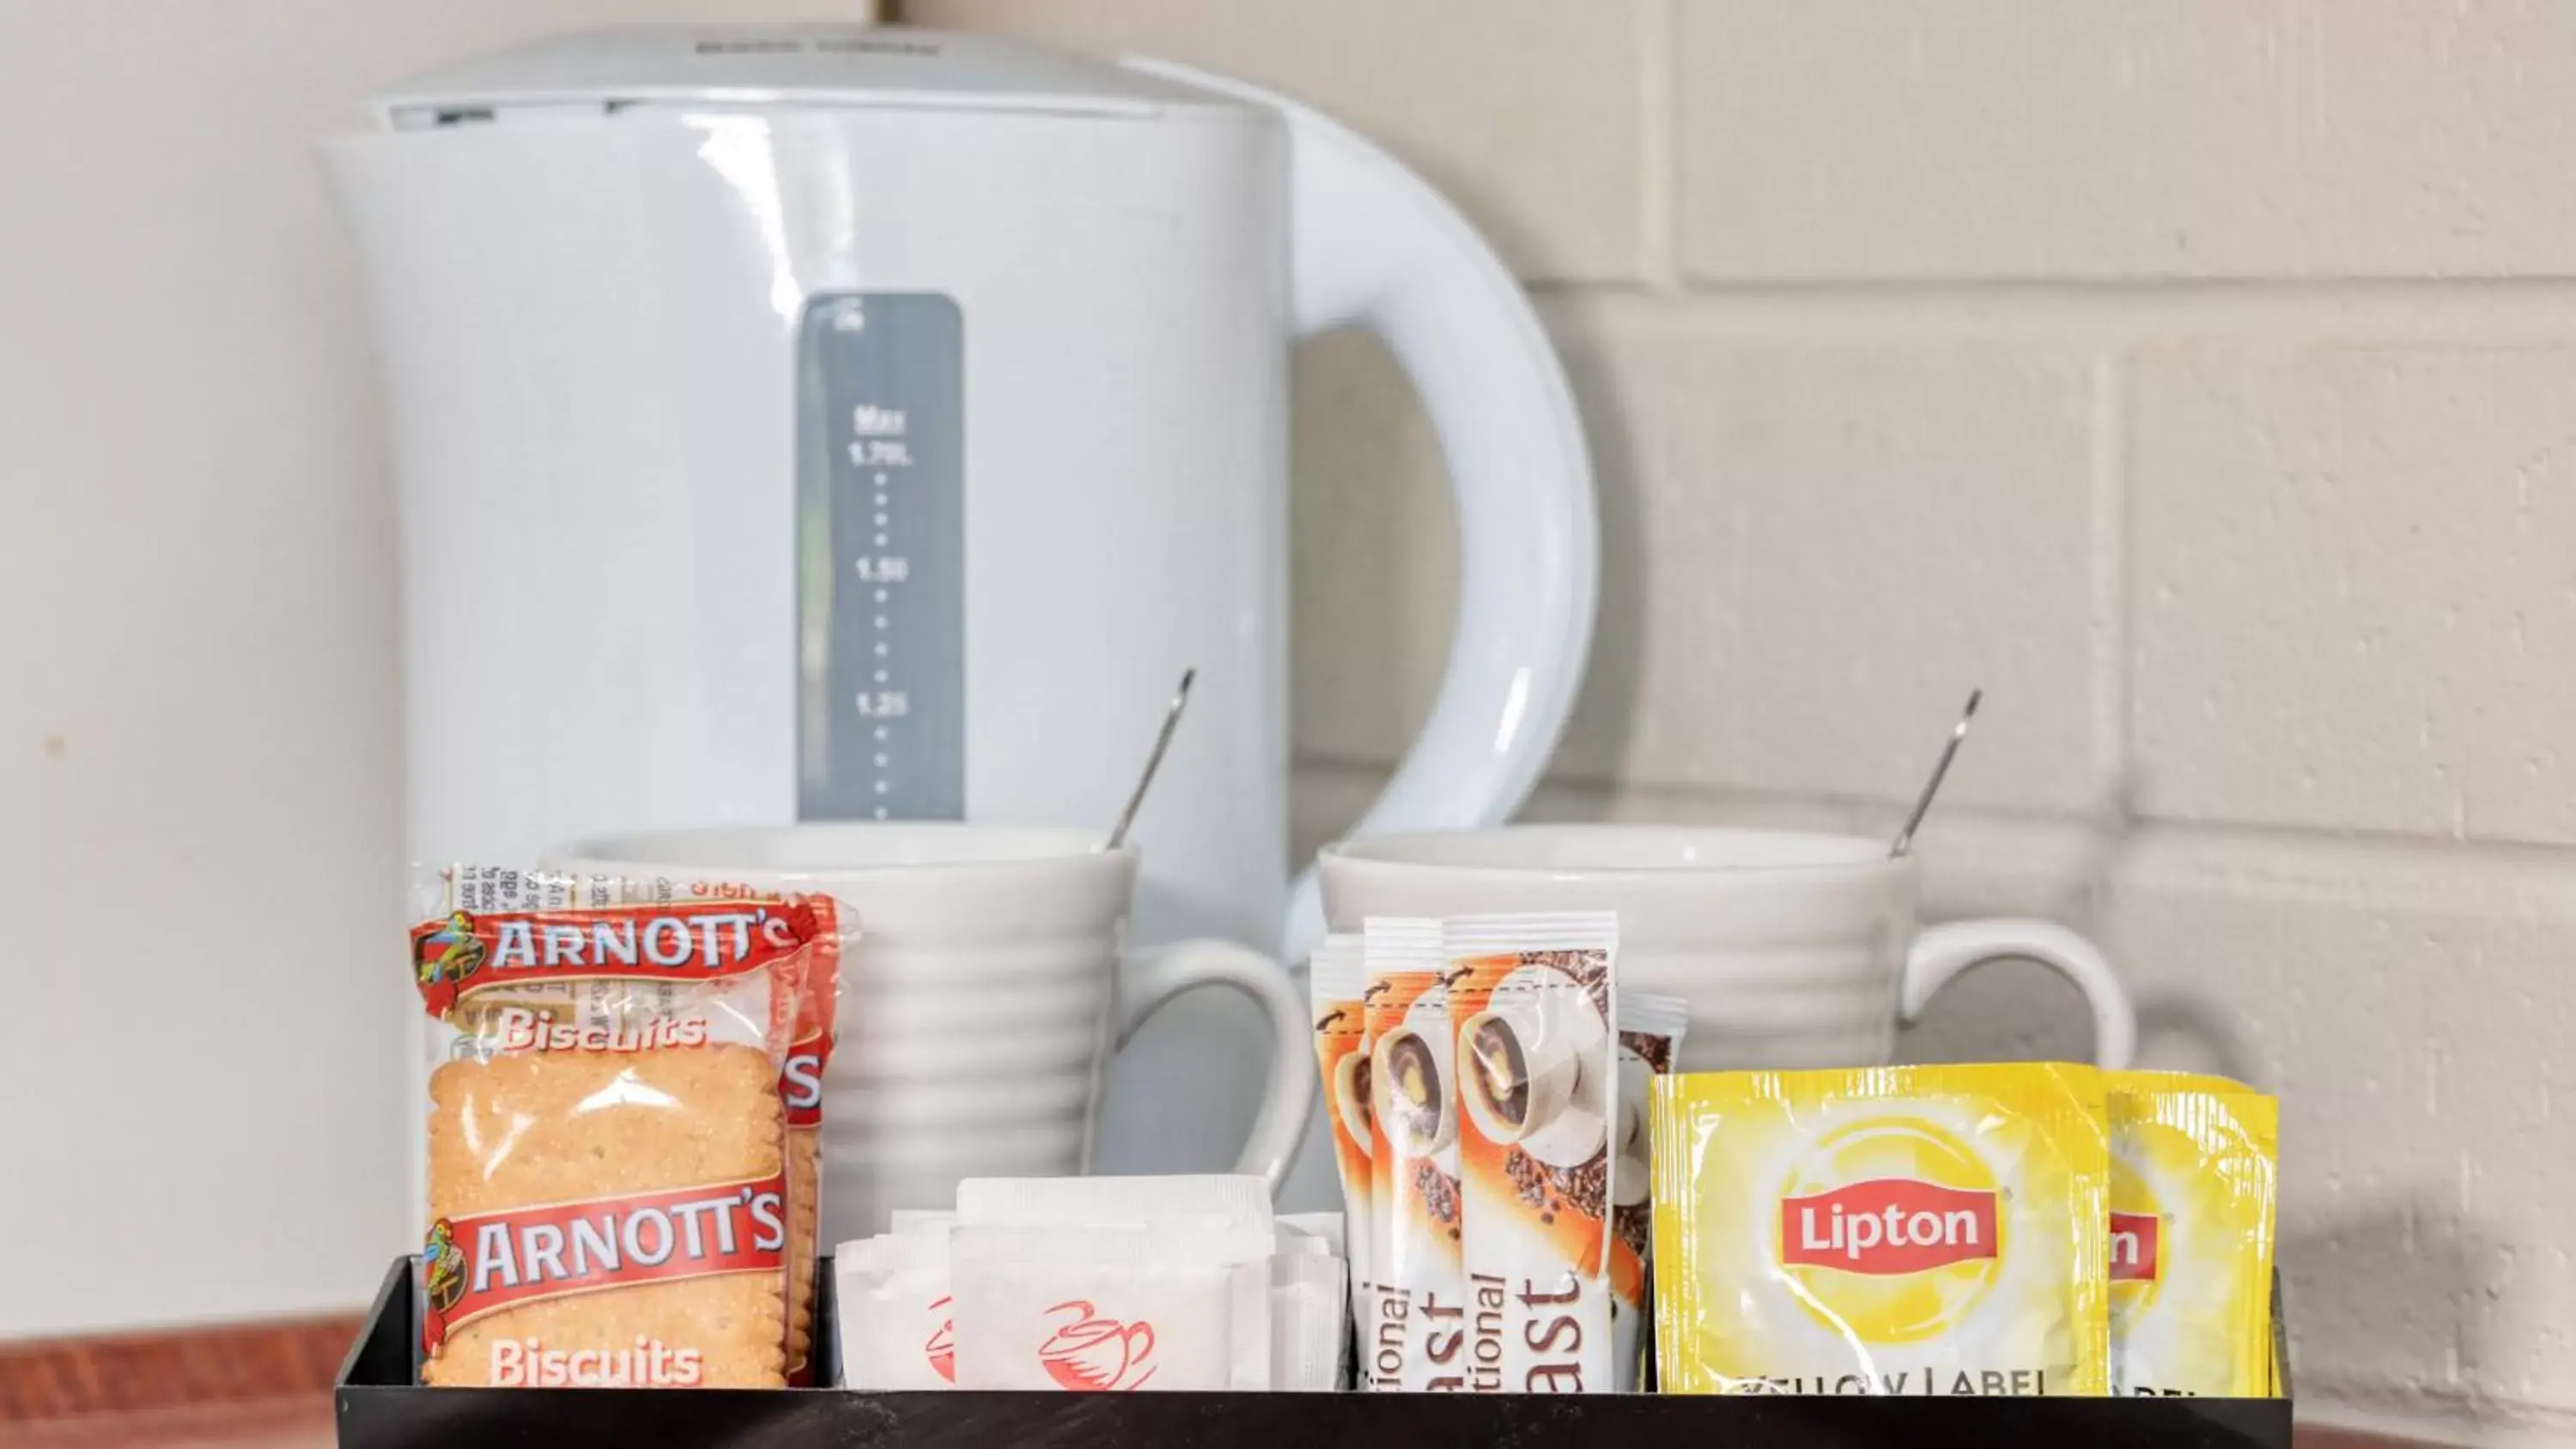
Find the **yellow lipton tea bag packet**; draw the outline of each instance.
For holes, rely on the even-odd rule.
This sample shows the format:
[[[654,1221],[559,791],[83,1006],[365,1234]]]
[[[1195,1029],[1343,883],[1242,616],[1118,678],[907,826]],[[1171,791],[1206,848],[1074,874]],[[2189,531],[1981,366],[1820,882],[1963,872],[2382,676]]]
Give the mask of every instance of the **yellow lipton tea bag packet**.
[[[2113,1393],[2128,1395],[2269,1396],[2272,1392],[2271,1284],[2277,1170],[2277,1102],[2226,1079],[2175,1073],[2107,1073],[2110,1154],[2109,1290]]]
[[[2100,1396],[2107,1388],[2105,1103],[2099,1073],[2084,1065],[2012,1064],[1689,1074],[1653,1084],[1654,1274],[1658,1366],[1665,1393]]]

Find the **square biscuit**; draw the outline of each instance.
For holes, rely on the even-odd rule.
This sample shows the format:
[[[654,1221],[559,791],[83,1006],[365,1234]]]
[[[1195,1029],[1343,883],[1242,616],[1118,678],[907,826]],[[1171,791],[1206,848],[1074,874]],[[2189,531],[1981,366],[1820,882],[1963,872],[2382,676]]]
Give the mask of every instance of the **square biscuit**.
[[[623,1053],[513,1053],[444,1063],[430,1075],[429,1213],[447,1218],[767,1176],[782,1171],[785,1134],[774,1063],[767,1053],[747,1045],[714,1045]],[[489,1384],[491,1343],[503,1339],[539,1339],[548,1349],[629,1349],[640,1338],[698,1350],[705,1386],[779,1386],[785,1379],[786,1307],[785,1274],[742,1273],[612,1288],[505,1307],[454,1330],[421,1374],[426,1384]]]
[[[819,1186],[818,1131],[810,1127],[790,1127],[786,1134],[788,1166],[787,1233],[787,1360],[792,1371],[810,1355],[815,1291],[815,1254],[819,1215]]]

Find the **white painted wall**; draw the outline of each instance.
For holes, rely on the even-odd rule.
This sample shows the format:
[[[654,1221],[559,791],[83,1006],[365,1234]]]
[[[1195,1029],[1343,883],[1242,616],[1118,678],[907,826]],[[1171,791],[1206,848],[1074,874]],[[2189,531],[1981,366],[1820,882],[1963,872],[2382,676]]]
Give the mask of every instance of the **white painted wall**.
[[[2399,0],[1948,0],[1330,0],[1212,5],[1193,0],[911,0],[914,18],[1189,59],[1300,93],[1384,138],[1462,201],[1535,285],[1585,398],[1605,495],[1604,631],[1584,709],[1534,815],[1890,826],[1969,684],[1990,690],[1978,731],[1923,841],[1935,912],[2046,911],[2098,934],[2124,963],[2144,1007],[2150,1060],[2231,1070],[2285,1094],[2285,1238],[2303,1412],[2492,1441],[2576,1442],[2576,1265],[2556,1206],[2576,1194],[2576,991],[2576,169],[2576,8]],[[1433,446],[1375,350],[1340,340],[1313,349],[1299,372],[1299,717],[1307,842],[1349,821],[1423,713],[1446,638],[1451,584]],[[2043,972],[1993,969],[1948,998],[1907,1046],[1918,1057],[2083,1052],[2084,1014]]]
[[[367,338],[347,253],[308,148],[314,137],[361,122],[355,100],[375,83],[527,35],[624,19],[773,15],[774,6],[725,0],[86,0],[9,5],[0,20],[0,712],[0,1337],[360,1305],[405,1232],[401,1022],[398,728],[391,519]],[[864,16],[865,5],[838,0],[815,10]]]

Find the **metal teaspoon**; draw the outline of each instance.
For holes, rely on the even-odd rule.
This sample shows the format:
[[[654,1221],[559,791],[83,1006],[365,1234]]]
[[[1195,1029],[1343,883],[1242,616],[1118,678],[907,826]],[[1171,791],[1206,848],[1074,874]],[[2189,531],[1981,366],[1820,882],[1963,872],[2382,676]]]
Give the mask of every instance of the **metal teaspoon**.
[[[1889,854],[1891,860],[1903,857],[1908,853],[1913,836],[1926,815],[1962,743],[1967,735],[1982,698],[1982,688],[1973,689],[1951,734],[1942,749],[1929,777],[1918,796],[1908,817],[1894,839]]]
[[[1196,672],[1191,666],[1182,675],[1142,772],[1102,849],[1115,850],[1121,846],[1161,765],[1185,708]]]

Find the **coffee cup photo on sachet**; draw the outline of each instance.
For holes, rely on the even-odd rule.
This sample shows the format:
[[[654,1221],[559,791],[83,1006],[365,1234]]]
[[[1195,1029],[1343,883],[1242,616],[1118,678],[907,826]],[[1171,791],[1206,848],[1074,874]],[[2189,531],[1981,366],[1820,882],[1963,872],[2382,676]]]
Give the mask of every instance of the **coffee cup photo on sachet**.
[[[1455,1141],[1457,1127],[1452,1058],[1445,1015],[1417,1013],[1379,1041],[1372,1052],[1373,1110],[1400,1158],[1430,1156]]]
[[[1536,1161],[1559,1167],[1577,1167],[1601,1152],[1607,1137],[1613,1083],[1600,1080],[1597,1059],[1608,1028],[1587,992],[1568,988],[1563,977],[1547,966],[1523,967],[1497,985],[1487,1007],[1462,1023],[1457,1039],[1464,1105],[1480,1134],[1496,1144],[1515,1146]]]
[[[1373,1052],[1355,1049],[1343,1056],[1336,1065],[1331,1080],[1326,1086],[1328,1109],[1338,1114],[1343,1127],[1364,1155],[1371,1147],[1371,1120],[1373,1109]]]

